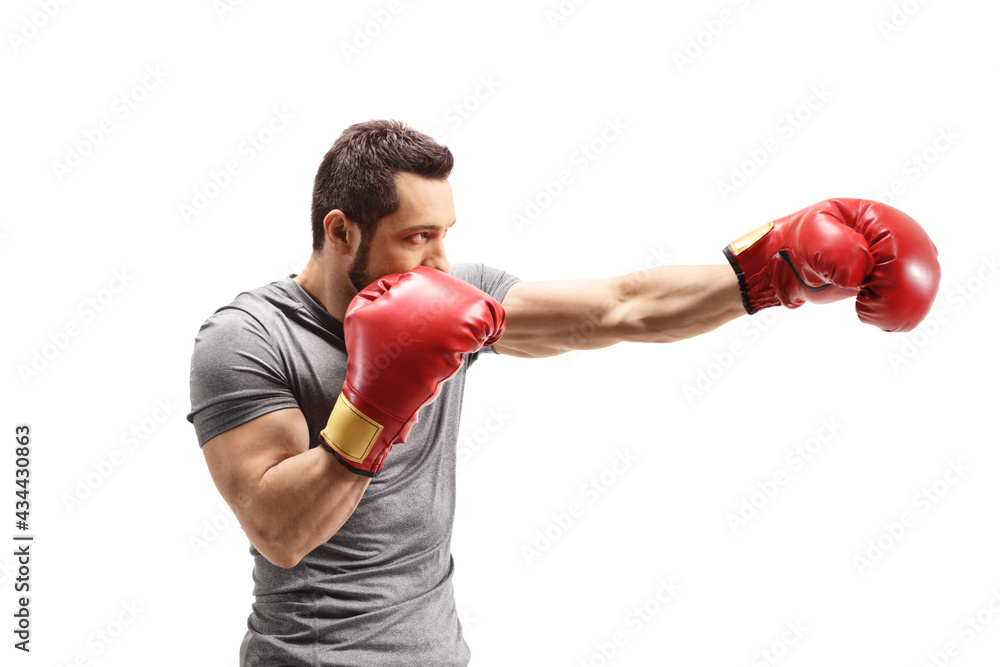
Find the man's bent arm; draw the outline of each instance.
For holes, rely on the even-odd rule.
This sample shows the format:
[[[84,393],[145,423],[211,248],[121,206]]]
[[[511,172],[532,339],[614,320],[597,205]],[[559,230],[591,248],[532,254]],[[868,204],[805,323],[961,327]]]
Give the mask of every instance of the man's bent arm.
[[[264,557],[274,564],[286,568],[293,567],[309,552],[332,537],[354,511],[368,485],[370,478],[350,472],[330,453],[319,447],[309,449],[308,429],[302,412],[294,407],[268,413],[217,436],[205,443],[202,449],[216,486],[233,511],[251,542]]]
[[[574,350],[603,348],[621,342],[671,342],[692,337],[712,330],[746,313],[735,272],[727,265],[704,266],[663,266],[603,280],[573,280],[515,283],[503,299],[507,320],[505,335],[492,347],[499,353],[523,357],[546,357]]]

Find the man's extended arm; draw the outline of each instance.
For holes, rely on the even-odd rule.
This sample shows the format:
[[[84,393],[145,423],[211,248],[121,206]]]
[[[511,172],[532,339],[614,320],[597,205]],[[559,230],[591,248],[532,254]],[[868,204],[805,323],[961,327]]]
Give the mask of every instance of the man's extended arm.
[[[596,349],[624,341],[669,342],[705,333],[744,313],[776,306],[796,308],[807,302],[827,303],[856,296],[856,310],[861,321],[888,331],[912,331],[928,313],[941,282],[937,250],[924,230],[910,216],[888,205],[868,200],[844,198],[826,200],[760,226],[731,243],[723,250],[730,266],[665,266],[612,279],[521,283],[511,287],[502,303],[507,313],[507,332],[493,347],[497,352],[524,357],[544,357],[578,349]]]
[[[603,280],[574,280],[516,283],[507,293],[503,301],[507,316],[507,327],[503,336],[493,347],[499,353],[522,357],[546,357],[573,350],[596,349],[622,342],[670,342],[692,337],[710,331],[735,318],[746,313],[735,273],[727,264],[706,266],[663,266]]]

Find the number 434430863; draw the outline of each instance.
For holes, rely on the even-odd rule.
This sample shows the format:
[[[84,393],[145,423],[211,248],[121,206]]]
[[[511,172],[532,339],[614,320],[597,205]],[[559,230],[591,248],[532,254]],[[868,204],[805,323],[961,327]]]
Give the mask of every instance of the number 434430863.
[[[23,531],[28,529],[28,521],[30,505],[28,501],[30,474],[30,456],[31,430],[29,425],[17,425],[15,433],[16,446],[15,450],[16,462],[15,473],[16,495],[18,499],[15,503],[15,513],[17,518],[16,527]]]

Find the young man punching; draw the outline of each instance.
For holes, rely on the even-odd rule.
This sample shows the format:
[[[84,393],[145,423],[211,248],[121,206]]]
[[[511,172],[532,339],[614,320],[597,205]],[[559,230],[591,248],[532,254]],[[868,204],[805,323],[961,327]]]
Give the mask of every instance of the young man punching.
[[[461,666],[471,659],[455,609],[450,545],[455,506],[456,443],[465,375],[482,354],[542,357],[629,341],[670,342],[706,333],[735,318],[773,305],[791,307],[855,297],[860,320],[891,332],[913,329],[929,311],[941,279],[934,246],[920,227],[904,213],[880,203],[854,199],[830,199],[761,226],[724,248],[727,263],[709,266],[671,266],[605,279],[528,282],[483,264],[448,264],[444,239],[456,219],[449,180],[454,158],[448,149],[399,122],[373,121],[348,127],[325,156],[316,175],[312,211],[313,252],[304,271],[241,294],[206,320],[196,338],[191,369],[191,421],[216,486],[236,515],[252,546],[255,600],[240,654],[241,666]],[[585,326],[591,335],[572,335]]]

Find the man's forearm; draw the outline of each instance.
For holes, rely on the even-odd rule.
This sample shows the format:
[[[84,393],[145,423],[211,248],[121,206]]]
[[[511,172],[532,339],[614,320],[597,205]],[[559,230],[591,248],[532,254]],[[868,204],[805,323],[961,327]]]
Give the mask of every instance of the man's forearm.
[[[282,567],[293,567],[302,557],[332,537],[352,514],[370,482],[370,478],[350,472],[330,453],[320,448],[314,448],[284,460],[267,470],[257,486],[252,509],[253,521],[261,544],[256,546],[268,560]]]
[[[614,335],[624,341],[643,342],[670,342],[689,338],[712,330],[746,313],[735,273],[729,265],[708,265],[704,266],[661,266],[615,278],[615,289],[619,305],[611,324],[616,330]]]
[[[732,268],[727,265],[704,266],[664,266],[612,278],[596,280],[573,280],[518,283],[511,287],[503,301],[508,325],[504,336],[492,347],[502,354],[524,357],[546,357],[574,350],[598,349],[622,342],[672,342],[707,332],[745,313],[738,281]]]

